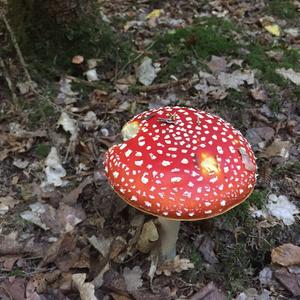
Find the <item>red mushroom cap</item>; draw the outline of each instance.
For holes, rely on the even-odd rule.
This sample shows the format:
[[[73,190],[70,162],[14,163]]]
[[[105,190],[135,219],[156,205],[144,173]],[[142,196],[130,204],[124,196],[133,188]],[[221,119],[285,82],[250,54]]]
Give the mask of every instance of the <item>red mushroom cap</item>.
[[[136,116],[125,125],[122,130],[125,141],[110,148],[106,154],[105,167],[108,179],[114,189],[127,203],[136,208],[153,215],[180,220],[196,220],[210,218],[223,213],[243,202],[252,193],[256,180],[256,168],[255,157],[250,145],[241,133],[221,118],[206,112],[184,107],[164,107],[144,112]]]

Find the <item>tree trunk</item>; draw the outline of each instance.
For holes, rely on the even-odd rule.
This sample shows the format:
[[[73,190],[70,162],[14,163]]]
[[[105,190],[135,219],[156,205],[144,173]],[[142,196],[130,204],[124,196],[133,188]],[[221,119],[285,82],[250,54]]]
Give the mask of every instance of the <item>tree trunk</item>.
[[[57,24],[65,25],[70,24],[82,17],[82,16],[87,17],[91,15],[92,9],[92,0],[83,0],[85,1],[79,0],[48,0],[48,12],[49,16],[53,18]]]
[[[87,58],[95,58],[102,59],[109,66],[113,65],[117,40],[109,25],[102,20],[100,13],[100,9],[95,0],[8,0],[9,19],[23,53],[26,57],[28,62],[41,71],[41,68],[48,70],[51,68],[54,72],[58,73],[60,69],[66,70],[72,67],[70,62],[74,55],[81,55]]]

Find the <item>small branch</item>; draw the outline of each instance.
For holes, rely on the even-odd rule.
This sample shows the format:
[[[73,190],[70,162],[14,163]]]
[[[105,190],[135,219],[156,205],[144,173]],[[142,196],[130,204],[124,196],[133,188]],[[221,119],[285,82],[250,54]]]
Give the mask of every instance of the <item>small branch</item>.
[[[16,107],[17,110],[19,105],[18,103],[18,99],[16,94],[15,91],[13,84],[8,71],[2,58],[0,56],[0,66],[3,70],[4,76],[8,87],[11,92],[13,102]]]
[[[72,80],[73,81],[87,86],[90,87],[98,89],[103,89],[103,86],[99,85],[98,83],[92,82],[82,79],[69,75],[66,75],[65,78],[68,79]]]
[[[125,69],[131,64],[138,60],[139,59],[144,55],[146,51],[148,51],[153,47],[156,42],[154,42],[150,44],[145,50],[145,51],[139,54],[131,60],[128,61],[115,75],[112,79],[112,80],[110,81],[115,82],[117,78],[118,78],[120,74],[122,74]]]
[[[22,277],[26,277],[27,278],[40,273],[47,273],[52,272],[58,268],[54,267],[51,267],[53,268],[46,268],[36,269],[35,271],[29,272],[25,272],[24,270],[24,274],[23,272]],[[3,275],[5,276],[0,276],[0,280],[4,280],[8,278],[9,277],[11,276],[9,275]]]
[[[49,105],[53,107],[56,111],[62,112],[64,111],[68,113],[77,116],[81,117],[80,116],[76,114],[69,111],[67,111],[51,101],[51,99],[41,94],[36,88],[29,72],[26,66],[25,60],[23,56],[22,52],[20,48],[15,35],[4,13],[0,11],[0,16],[4,23],[10,36],[13,45],[15,49],[20,63],[24,71],[25,77],[29,86],[30,90],[31,91],[37,96],[43,100],[49,103]]]
[[[154,92],[160,90],[168,89],[169,88],[178,86],[184,84],[189,84],[191,87],[199,81],[199,79],[194,79],[184,78],[176,81],[172,81],[164,83],[151,85],[149,86],[145,86],[139,87],[137,88],[138,92]]]
[[[25,75],[26,79],[28,82],[32,82],[30,74],[26,66],[26,64],[23,56],[19,46],[15,35],[4,13],[3,14],[2,12],[1,17],[10,35],[11,39],[11,40],[16,51],[20,62],[23,68]]]

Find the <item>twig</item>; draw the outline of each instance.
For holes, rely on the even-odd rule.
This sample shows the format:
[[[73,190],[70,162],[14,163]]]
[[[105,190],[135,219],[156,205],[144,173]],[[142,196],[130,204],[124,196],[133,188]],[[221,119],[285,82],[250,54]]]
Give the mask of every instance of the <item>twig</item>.
[[[119,76],[129,65],[133,63],[139,59],[143,56],[145,51],[149,51],[154,45],[157,42],[154,42],[152,43],[146,48],[144,52],[141,53],[134,58],[128,61],[115,75],[112,79],[111,81],[114,82]]]
[[[11,91],[13,102],[15,104],[16,108],[17,110],[19,106],[18,101],[17,95],[16,95],[14,87],[12,83],[12,81],[9,75],[9,73],[2,58],[0,56],[0,65],[3,70],[4,76],[7,83],[7,85],[10,91]]]
[[[16,51],[19,59],[24,71],[25,75],[26,78],[28,82],[32,82],[30,74],[26,66],[26,64],[23,56],[19,46],[15,35],[4,13],[1,13],[1,17],[10,35],[11,39],[11,40]]]
[[[22,277],[31,277],[33,275],[41,273],[52,272],[57,269],[57,267],[53,267],[51,268],[44,268],[38,269],[34,271],[30,272],[23,272]],[[3,280],[8,278],[9,276],[8,274],[7,276],[3,275],[5,276],[0,276],[0,280]]]
[[[24,71],[25,76],[29,86],[30,90],[31,91],[37,96],[43,100],[49,103],[49,105],[53,107],[56,111],[62,112],[65,111],[70,114],[77,116],[79,116],[73,112],[67,111],[51,101],[51,99],[41,94],[35,87],[34,83],[31,78],[31,76],[26,66],[25,60],[22,53],[13,30],[10,25],[4,13],[0,11],[0,16],[4,23],[8,31],[13,45],[16,51],[19,60],[22,67]]]
[[[164,89],[169,89],[167,88],[178,86],[182,84],[188,84],[191,86],[198,82],[200,80],[198,79],[194,79],[184,78],[176,81],[172,81],[164,83],[147,86],[138,87],[137,90],[140,92],[152,92]]]
[[[103,89],[103,86],[100,85],[94,82],[92,82],[82,79],[69,75],[66,75],[65,78],[68,79],[72,80],[73,81],[87,86],[99,89]]]
[[[0,288],[0,289],[4,290],[5,293],[9,296],[10,300],[13,300],[13,297],[10,292],[5,286],[1,285]]]

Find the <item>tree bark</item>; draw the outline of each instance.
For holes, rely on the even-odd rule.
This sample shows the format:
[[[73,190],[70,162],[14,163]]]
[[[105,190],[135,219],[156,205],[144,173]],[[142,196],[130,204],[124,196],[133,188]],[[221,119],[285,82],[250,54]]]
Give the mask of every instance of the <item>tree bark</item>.
[[[72,68],[71,60],[74,55],[81,55],[87,58],[96,58],[101,59],[109,65],[113,65],[117,40],[109,25],[102,20],[100,13],[100,9],[95,0],[8,0],[8,16],[21,49],[28,62],[34,64],[37,69],[51,70],[52,73],[59,73],[59,68],[64,70]]]

